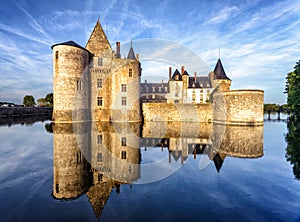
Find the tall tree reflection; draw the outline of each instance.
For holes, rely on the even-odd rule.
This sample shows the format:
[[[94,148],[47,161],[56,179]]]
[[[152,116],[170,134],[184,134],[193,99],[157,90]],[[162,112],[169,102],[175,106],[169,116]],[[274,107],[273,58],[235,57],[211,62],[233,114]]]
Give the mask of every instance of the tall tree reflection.
[[[296,121],[289,121],[287,125],[288,127],[288,132],[285,137],[287,144],[286,152],[286,156],[287,162],[288,160],[292,166],[293,164],[293,171],[294,175],[297,180],[300,180],[300,123],[299,119],[298,121],[294,120]]]

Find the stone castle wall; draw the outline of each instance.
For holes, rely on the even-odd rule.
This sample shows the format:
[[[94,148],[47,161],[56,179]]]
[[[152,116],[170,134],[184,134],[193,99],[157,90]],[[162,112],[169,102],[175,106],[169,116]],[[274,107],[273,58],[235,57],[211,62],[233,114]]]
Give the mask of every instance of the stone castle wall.
[[[53,47],[53,74],[54,72],[53,81],[54,103],[53,120],[56,122],[69,122],[79,120],[83,121],[89,118],[87,114],[91,112],[88,111],[90,95],[90,87],[87,74],[89,62],[89,52],[81,48],[65,45],[57,45]]]
[[[96,169],[98,173],[100,173],[107,177],[111,178],[117,181],[126,183],[130,183],[136,180],[140,177],[140,149],[139,151],[140,143],[140,127],[139,123],[133,124],[122,122],[124,123],[93,122],[92,125],[92,162],[92,167]],[[99,160],[99,154],[101,157]],[[100,138],[98,137],[100,134]],[[99,140],[101,137],[101,141]]]
[[[77,142],[79,142],[77,136],[74,132],[73,123],[57,123],[53,125],[54,140],[53,151],[53,167],[54,165],[53,174],[53,196],[58,199],[71,198],[75,198],[86,192],[89,188],[91,184],[89,182],[92,175],[90,173],[90,166],[88,162],[85,158],[83,154],[81,148],[84,147]]]
[[[213,116],[214,122],[227,124],[248,125],[259,125],[263,124],[263,112],[264,96],[264,92],[260,90],[232,90],[225,92],[215,92],[213,95]]]
[[[243,158],[257,158],[263,156],[263,125],[253,126],[226,125],[222,124],[213,124],[213,128],[212,141],[214,152],[222,153],[229,156]]]
[[[144,121],[178,121],[201,122],[212,122],[213,120],[212,108],[211,104],[183,104],[163,103],[143,103],[142,106]]]
[[[141,115],[140,98],[140,64],[138,61],[132,60],[116,59],[116,64],[115,71],[112,76],[111,95],[111,120],[115,122],[118,121],[142,121]],[[126,85],[126,89],[124,93],[121,87],[122,83]],[[122,104],[122,98],[126,98],[126,105]],[[130,77],[129,75],[129,69],[133,70]]]

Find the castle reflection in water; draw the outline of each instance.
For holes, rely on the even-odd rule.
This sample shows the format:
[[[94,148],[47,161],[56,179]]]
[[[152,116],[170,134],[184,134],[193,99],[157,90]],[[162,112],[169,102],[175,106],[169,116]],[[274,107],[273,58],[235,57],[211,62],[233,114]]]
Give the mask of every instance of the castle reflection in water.
[[[173,122],[146,122],[142,125],[139,123],[77,122],[75,123],[53,123],[54,143],[54,166],[53,197],[57,199],[74,199],[86,193],[96,215],[100,216],[103,208],[113,188],[119,191],[121,184],[131,184],[139,181],[143,181],[143,177],[149,177],[145,172],[141,173],[142,168],[141,159],[141,149],[146,150],[150,148],[164,149],[168,149],[168,155],[167,164],[177,163],[184,164],[188,157],[199,159],[197,156],[206,156],[214,165],[219,173],[226,156],[241,158],[257,158],[263,156],[263,126],[241,126],[201,123]],[[163,163],[161,166],[156,166],[155,170],[150,173],[154,174],[160,171],[159,167],[164,167]]]

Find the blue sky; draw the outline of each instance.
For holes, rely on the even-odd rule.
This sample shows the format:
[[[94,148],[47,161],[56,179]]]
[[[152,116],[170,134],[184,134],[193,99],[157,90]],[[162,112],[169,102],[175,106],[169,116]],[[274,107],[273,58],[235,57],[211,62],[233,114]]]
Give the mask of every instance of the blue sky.
[[[169,64],[178,67],[184,65],[191,75],[195,71],[202,75],[207,75],[206,70],[213,70],[219,55],[219,44],[221,49],[221,59],[227,75],[232,79],[232,88],[238,89],[247,88],[261,89],[265,91],[265,103],[285,103],[284,87],[286,74],[293,70],[294,65],[300,58],[300,0],[286,1],[257,0],[247,1],[223,0],[175,1],[171,0],[137,1],[126,0],[122,1],[72,0],[53,0],[49,1],[35,0],[18,0],[6,1],[2,0],[0,10],[0,101],[7,101],[21,103],[25,94],[32,94],[37,100],[52,91],[52,56],[51,45],[57,43],[73,40],[84,47],[99,16],[102,25],[113,48],[116,41],[121,41],[122,56],[126,55],[130,40],[133,39],[135,53],[140,53],[143,70],[143,80],[156,77],[167,80]],[[170,50],[170,46],[176,45],[178,51],[170,56],[166,56]],[[146,54],[148,48],[152,49],[151,53]],[[163,43],[155,47],[155,42]],[[206,69],[202,69],[205,63]]]

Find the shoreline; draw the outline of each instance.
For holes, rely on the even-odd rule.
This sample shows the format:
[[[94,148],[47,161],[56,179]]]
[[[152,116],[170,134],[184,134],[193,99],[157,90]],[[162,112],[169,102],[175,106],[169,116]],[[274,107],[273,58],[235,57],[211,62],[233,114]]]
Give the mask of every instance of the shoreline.
[[[0,118],[19,117],[35,116],[44,115],[50,115],[52,116],[53,107],[0,107]]]

